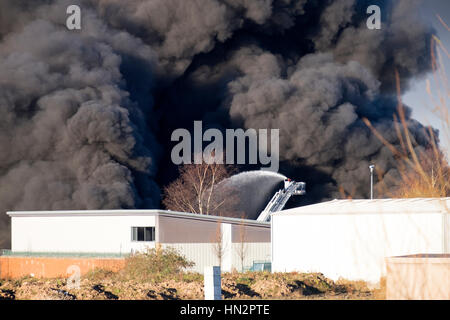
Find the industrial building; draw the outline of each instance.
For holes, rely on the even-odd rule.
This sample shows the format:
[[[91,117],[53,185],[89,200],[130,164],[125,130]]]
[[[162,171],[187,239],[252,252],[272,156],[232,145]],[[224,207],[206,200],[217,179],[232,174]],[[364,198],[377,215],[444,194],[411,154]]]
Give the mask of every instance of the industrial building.
[[[418,198],[412,199],[348,200],[337,200],[280,211],[272,214],[272,272],[320,272],[332,279],[363,280],[376,283],[386,274],[385,257],[419,254],[442,254],[449,253],[450,245],[450,198]]]
[[[11,255],[42,255],[83,256],[121,256],[157,246],[174,248],[196,265],[190,271],[203,272],[205,266],[221,265],[223,271],[240,270],[244,266],[249,266],[255,261],[270,261],[270,223],[243,219],[158,210],[86,210],[84,211],[19,211],[6,213],[11,217],[12,245]],[[217,250],[220,243],[222,249],[221,262]]]
[[[284,189],[276,193],[257,220],[242,219],[159,210],[27,211],[7,212],[11,219],[12,249],[8,256],[0,257],[0,274],[21,276],[32,272],[44,276],[58,272],[65,273],[69,264],[78,264],[83,273],[96,267],[123,268],[125,255],[148,248],[163,247],[173,247],[195,264],[191,271],[203,272],[206,266],[221,265],[222,271],[240,270],[257,262],[271,262],[271,272],[319,272],[332,279],[362,280],[377,283],[386,273],[386,259],[391,257],[422,254],[448,254],[450,249],[450,198],[385,199],[371,200],[336,200],[274,212],[274,208],[280,208],[291,195],[302,194],[305,185],[287,181]],[[68,258],[54,262],[41,257],[51,257]],[[99,257],[119,258],[98,260]],[[219,245],[222,252],[220,259],[218,253]],[[73,257],[85,257],[78,261]],[[15,255],[23,260],[14,260]],[[40,257],[35,259],[25,257]]]

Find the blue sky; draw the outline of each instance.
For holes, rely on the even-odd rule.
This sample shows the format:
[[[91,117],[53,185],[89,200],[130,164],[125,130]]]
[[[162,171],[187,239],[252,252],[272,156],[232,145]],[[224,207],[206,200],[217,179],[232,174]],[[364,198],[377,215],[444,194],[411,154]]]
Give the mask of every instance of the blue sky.
[[[432,74],[428,74],[424,78],[414,80],[408,91],[403,94],[403,102],[413,108],[413,117],[424,124],[430,124],[434,127],[440,130],[441,147],[446,152],[448,160],[450,158],[450,141],[448,141],[448,128],[447,131],[447,135],[443,134],[443,121],[431,111],[432,103],[426,91],[426,79],[430,79],[431,87],[433,88]],[[447,50],[450,51],[450,32],[441,24],[436,16],[437,13],[444,20],[446,24],[450,26],[450,0],[427,0],[429,1],[424,1],[422,11],[421,13],[426,21],[432,25],[436,31],[439,38]],[[449,58],[444,58],[446,75],[450,78],[450,67]],[[447,108],[449,100],[447,95]]]

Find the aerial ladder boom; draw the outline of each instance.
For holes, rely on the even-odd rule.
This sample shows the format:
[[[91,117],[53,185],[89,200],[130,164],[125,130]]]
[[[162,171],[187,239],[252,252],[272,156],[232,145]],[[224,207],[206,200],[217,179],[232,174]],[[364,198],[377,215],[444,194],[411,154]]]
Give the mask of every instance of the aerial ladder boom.
[[[258,217],[256,221],[262,221],[266,222],[270,221],[270,213],[275,212],[282,210],[292,195],[303,195],[306,193],[305,188],[306,183],[302,182],[297,182],[290,179],[285,179],[284,184],[284,188],[276,192],[275,194],[265,208]]]

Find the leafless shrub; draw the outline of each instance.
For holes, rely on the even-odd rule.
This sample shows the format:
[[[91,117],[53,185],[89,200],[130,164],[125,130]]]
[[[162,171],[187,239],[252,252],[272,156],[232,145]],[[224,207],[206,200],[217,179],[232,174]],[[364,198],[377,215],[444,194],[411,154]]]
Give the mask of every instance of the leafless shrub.
[[[240,223],[239,230],[239,242],[236,248],[236,252],[239,258],[239,259],[241,266],[241,272],[245,271],[244,270],[244,262],[247,255],[248,247],[246,240],[247,242],[247,234],[245,225],[243,221]]]
[[[136,253],[127,258],[125,268],[120,272],[120,276],[125,279],[148,281],[154,280],[157,281],[168,278],[173,278],[175,275],[180,274],[188,268],[194,266],[194,262],[188,260],[176,250],[172,248],[147,249],[146,251]]]
[[[224,238],[222,230],[222,224],[220,220],[217,224],[216,230],[213,241],[212,240],[213,246],[213,250],[216,257],[219,263],[219,265],[222,269],[222,264],[223,258],[225,254],[228,249],[227,245],[225,244],[223,240]]]

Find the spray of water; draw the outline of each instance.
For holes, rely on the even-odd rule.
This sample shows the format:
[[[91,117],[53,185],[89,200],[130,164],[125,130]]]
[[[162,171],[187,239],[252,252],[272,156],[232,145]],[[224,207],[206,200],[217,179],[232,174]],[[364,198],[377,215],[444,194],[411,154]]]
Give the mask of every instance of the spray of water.
[[[234,203],[230,204],[235,214],[243,213],[246,217],[252,219],[256,219],[276,191],[281,188],[283,182],[286,177],[281,174],[268,171],[258,170],[260,171],[248,171],[237,174],[223,181],[219,185],[219,190],[226,190],[223,194],[224,199],[228,198],[229,193],[235,193],[239,195]]]

